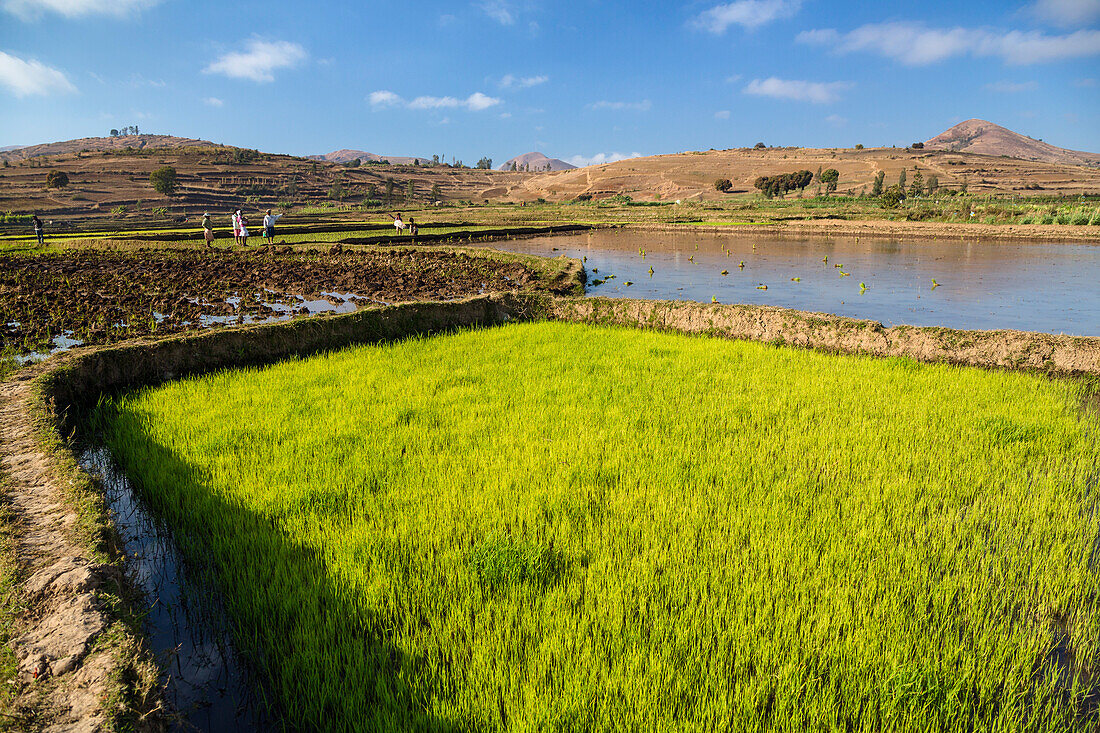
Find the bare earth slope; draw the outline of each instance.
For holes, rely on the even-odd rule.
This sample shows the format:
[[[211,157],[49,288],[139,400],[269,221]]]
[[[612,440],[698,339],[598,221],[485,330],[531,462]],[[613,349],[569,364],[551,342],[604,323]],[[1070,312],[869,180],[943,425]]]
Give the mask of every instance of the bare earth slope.
[[[1024,136],[1006,128],[984,120],[970,119],[958,124],[926,142],[924,147],[931,149],[999,156],[1005,155],[1014,158],[1059,164],[1100,166],[1100,154],[1089,153],[1060,148],[1039,140]]]
[[[380,155],[360,150],[342,149],[325,154],[308,156],[309,159],[342,164],[355,159],[368,162],[378,162],[386,160],[393,164],[408,165],[418,164],[423,165],[429,163],[428,159],[417,157]]]
[[[918,169],[926,180],[934,174],[942,187],[959,188],[965,182],[971,193],[990,193],[1036,191],[1046,194],[1075,194],[1100,192],[1100,168],[1058,164],[968,153],[890,148],[869,149],[745,148],[689,152],[632,159],[557,173],[542,174],[523,179],[506,196],[520,200],[542,197],[554,201],[585,195],[598,199],[621,194],[637,199],[688,200],[708,200],[729,198],[714,188],[716,179],[731,179],[734,194],[756,192],[752,184],[757,177],[802,170],[836,169],[839,173],[838,192],[853,194],[870,190],[877,172],[884,171],[886,185],[896,183],[903,168],[910,180]],[[813,194],[813,185],[805,193]]]
[[[187,147],[214,147],[218,145],[210,141],[165,135],[150,135],[143,134],[111,137],[93,137],[21,147],[8,150],[0,150],[0,160],[17,161],[45,155],[71,155],[81,153],[99,153],[123,150],[129,147],[136,150],[155,149],[175,149]]]

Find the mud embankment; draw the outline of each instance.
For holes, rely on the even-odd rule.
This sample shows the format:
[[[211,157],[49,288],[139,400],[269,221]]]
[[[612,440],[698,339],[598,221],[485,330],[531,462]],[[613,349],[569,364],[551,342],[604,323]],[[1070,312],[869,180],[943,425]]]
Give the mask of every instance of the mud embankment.
[[[1028,225],[872,220],[849,220],[836,216],[825,216],[815,219],[783,219],[729,224],[700,222],[690,223],[625,223],[626,228],[647,231],[669,231],[713,234],[718,233],[733,236],[846,237],[904,238],[909,239],[957,239],[971,241],[1002,241],[1025,240],[1052,243],[1100,244],[1100,227],[1067,225]]]
[[[888,328],[877,322],[775,307],[598,298],[556,298],[549,302],[549,318],[589,323],[623,325],[758,341],[841,353],[910,358],[924,362],[941,362],[986,368],[1015,369],[1042,372],[1061,376],[1100,375],[1100,338],[1067,336],[1006,330],[970,331],[930,327],[893,326]]]

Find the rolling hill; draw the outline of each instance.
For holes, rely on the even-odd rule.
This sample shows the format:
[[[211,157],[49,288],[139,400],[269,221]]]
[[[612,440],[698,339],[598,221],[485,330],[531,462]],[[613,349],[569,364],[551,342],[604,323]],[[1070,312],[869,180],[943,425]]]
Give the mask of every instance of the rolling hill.
[[[503,171],[511,171],[514,163],[518,170],[526,170],[534,172],[550,172],[572,170],[578,167],[556,158],[550,158],[539,152],[531,152],[511,158],[497,169]]]
[[[929,149],[1000,156],[1058,164],[1100,166],[1100,154],[1089,153],[1060,148],[1039,140],[1025,136],[1003,127],[981,119],[970,119],[956,125],[926,142],[924,148]]]
[[[110,137],[93,137],[27,146],[14,146],[9,149],[0,150],[0,159],[12,162],[43,156],[69,155],[87,153],[103,153],[128,149],[141,150],[163,149],[168,150],[189,147],[225,147],[209,141],[165,135],[140,134]]]
[[[359,150],[344,149],[321,155],[310,155],[308,159],[342,164],[357,159],[363,162],[380,162],[385,160],[395,165],[424,165],[431,162],[427,159],[418,157],[398,156],[384,156]]]

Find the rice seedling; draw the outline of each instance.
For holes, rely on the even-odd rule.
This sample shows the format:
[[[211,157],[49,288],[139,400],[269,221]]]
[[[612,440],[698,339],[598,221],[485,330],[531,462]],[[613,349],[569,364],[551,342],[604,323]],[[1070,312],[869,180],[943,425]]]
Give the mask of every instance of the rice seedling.
[[[191,378],[115,400],[98,410],[104,436],[155,512],[169,522],[185,555],[223,591],[240,649],[254,660],[289,727],[310,729],[775,730],[1067,731],[1097,728],[1095,669],[1100,662],[1100,577],[1096,568],[1098,421],[1080,409],[1084,386],[1035,376],[801,351],[758,344],[572,324],[542,322],[357,348],[277,365]]]

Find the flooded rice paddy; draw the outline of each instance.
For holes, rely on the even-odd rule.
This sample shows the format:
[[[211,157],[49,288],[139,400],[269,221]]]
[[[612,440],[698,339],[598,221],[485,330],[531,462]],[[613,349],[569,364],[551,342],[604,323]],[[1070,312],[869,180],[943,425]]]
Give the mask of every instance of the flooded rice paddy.
[[[134,588],[143,593],[149,606],[144,618],[146,637],[160,665],[162,692],[176,729],[241,733],[270,729],[271,722],[258,686],[232,644],[229,625],[220,598],[212,586],[187,568],[168,528],[154,518],[136,494],[132,484],[105,448],[93,447],[82,451],[80,465],[100,480],[127,559],[126,568]]]
[[[589,280],[588,295],[599,296],[770,305],[870,319],[888,325],[938,326],[962,329],[1010,329],[1100,337],[1100,246],[1052,243],[893,239],[878,237],[823,238],[753,237],[704,232],[629,232],[600,230],[581,234],[499,242],[494,247],[511,252],[584,258]]]

